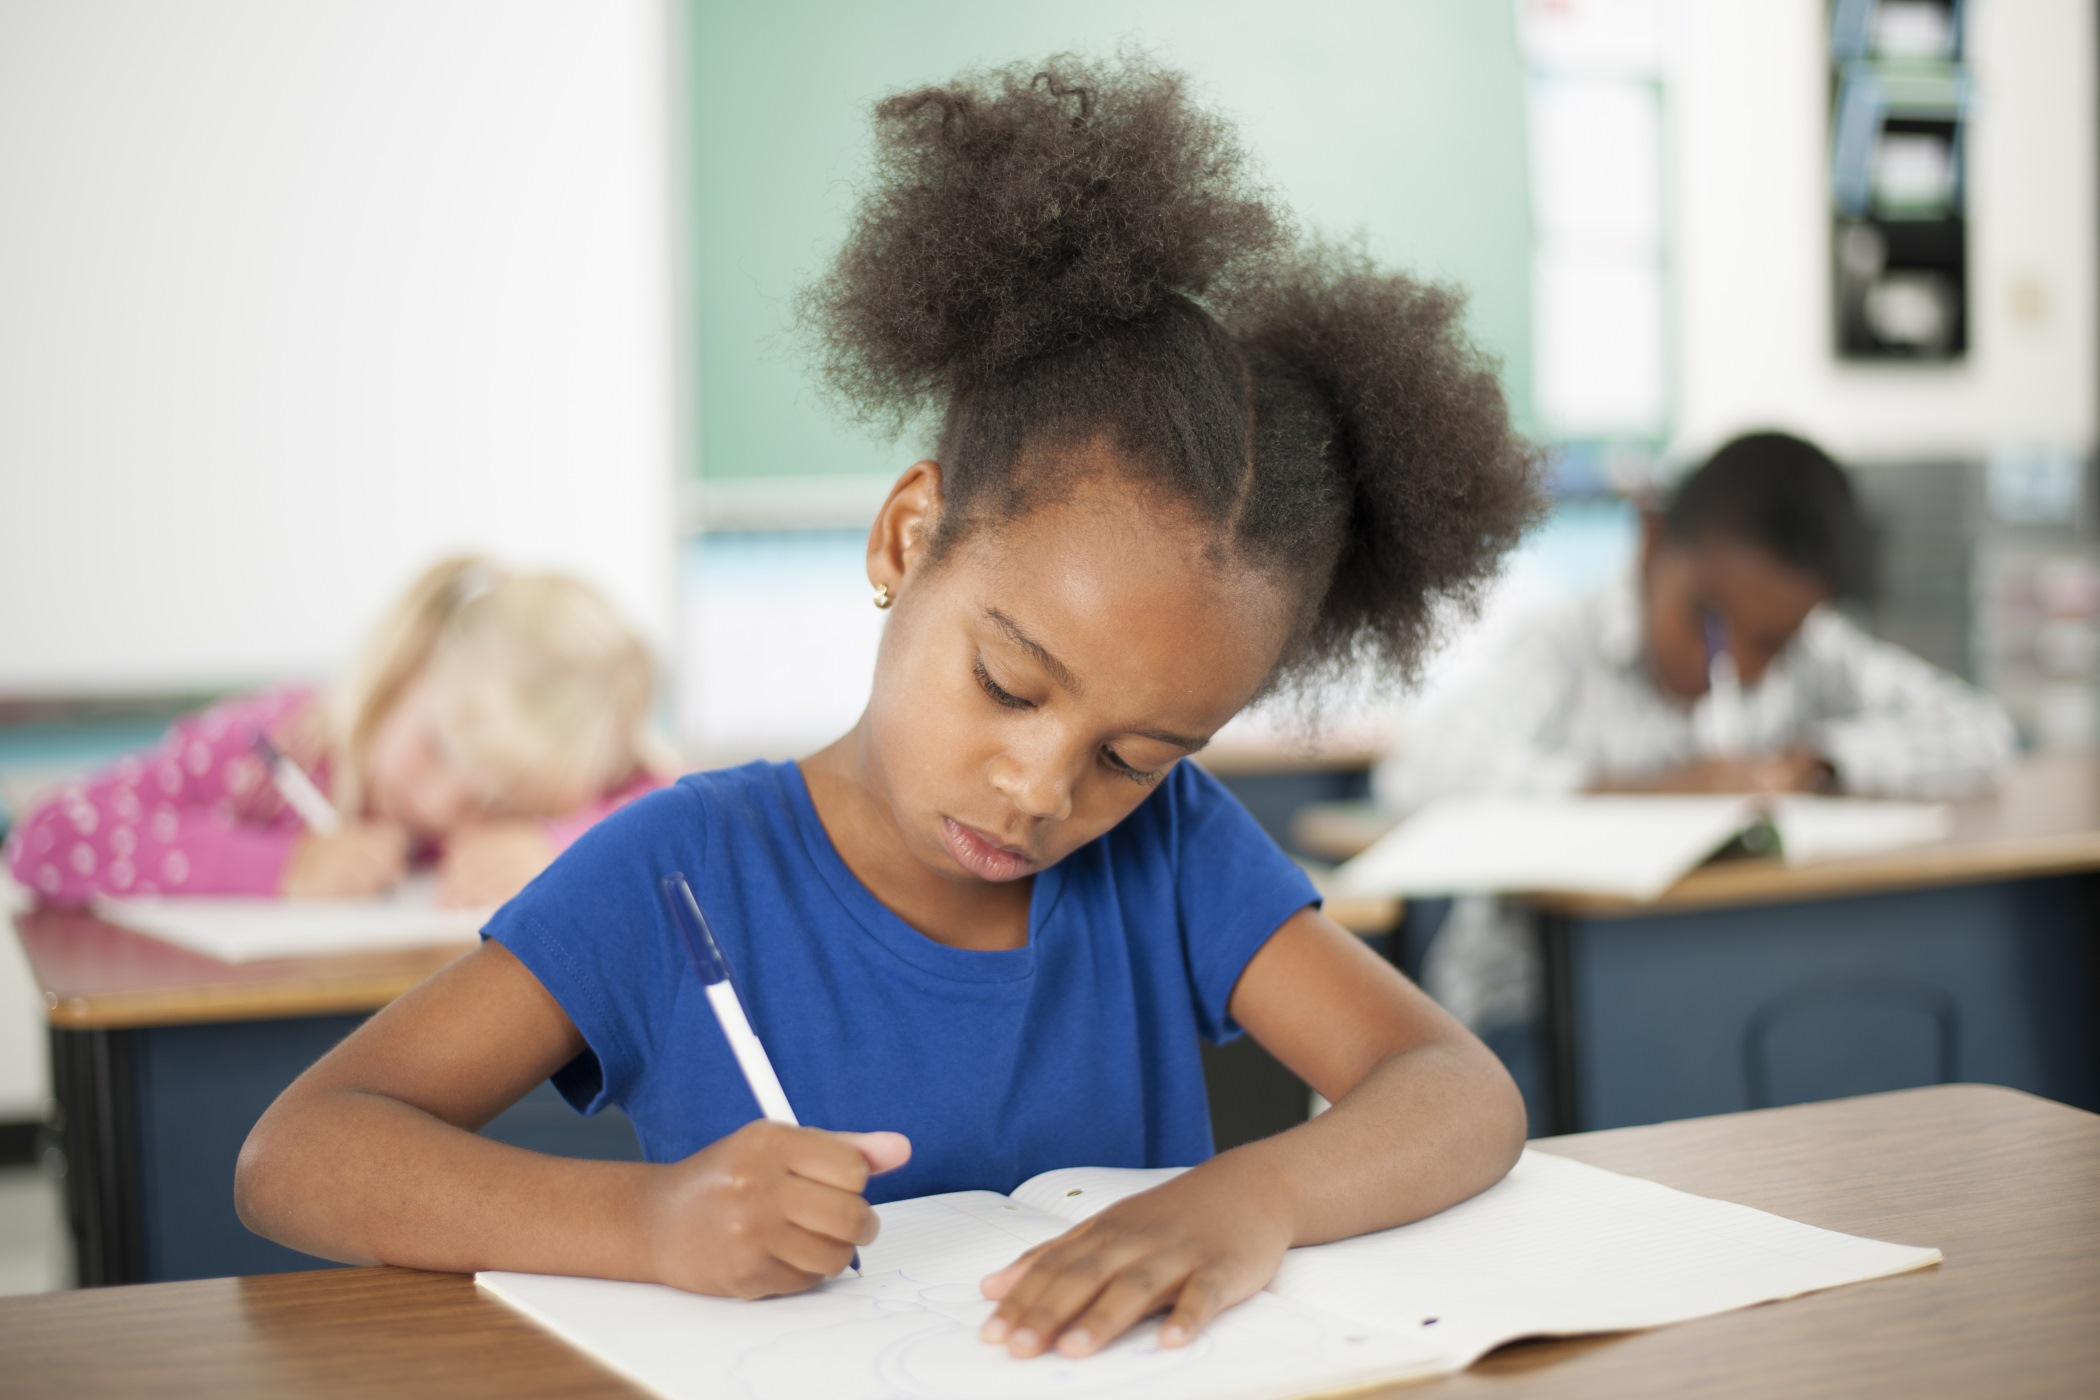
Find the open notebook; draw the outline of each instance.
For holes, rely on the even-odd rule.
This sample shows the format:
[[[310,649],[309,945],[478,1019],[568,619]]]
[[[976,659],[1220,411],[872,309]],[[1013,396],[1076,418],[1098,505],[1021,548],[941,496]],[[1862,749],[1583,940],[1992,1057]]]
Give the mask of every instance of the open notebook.
[[[413,878],[386,896],[358,899],[297,899],[227,896],[98,897],[91,907],[105,920],[228,963],[380,951],[447,944],[470,945],[494,911],[490,908],[446,908],[437,904],[435,878],[427,875]]]
[[[666,1397],[862,1400],[979,1400],[983,1397],[1127,1395],[1155,1400],[1277,1400],[1454,1372],[1509,1339],[1650,1327],[1923,1267],[1939,1261],[1938,1250],[1880,1243],[1813,1227],[1530,1150],[1505,1181],[1426,1222],[1291,1253],[1269,1289],[1223,1315],[1185,1349],[1163,1350],[1150,1323],[1089,1358],[1015,1360],[976,1337],[991,1309],[977,1282],[1018,1254],[1121,1198],[1171,1177],[1172,1171],[1075,1168],[1041,1174],[1005,1197],[976,1191],[882,1204],[882,1237],[861,1251],[866,1277],[834,1279],[805,1294],[753,1303],[701,1297],[655,1285],[511,1273],[481,1273],[479,1284],[630,1379]]]
[[[1853,856],[1941,839],[1951,830],[1952,811],[1945,805],[1809,796],[1564,795],[1458,797],[1431,803],[1334,873],[1335,891],[1362,896],[1472,894],[1546,890],[1652,899],[1737,838],[1751,832],[1776,838],[1778,853],[1792,865]]]

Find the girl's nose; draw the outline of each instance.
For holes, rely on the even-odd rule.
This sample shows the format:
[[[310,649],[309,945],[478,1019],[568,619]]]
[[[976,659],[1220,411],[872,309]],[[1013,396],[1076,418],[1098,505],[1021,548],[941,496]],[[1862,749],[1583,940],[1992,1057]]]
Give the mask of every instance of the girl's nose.
[[[465,824],[472,806],[466,784],[455,774],[444,772],[434,776],[426,789],[423,811],[426,822],[436,831],[448,831]]]
[[[1058,821],[1070,816],[1073,784],[1069,765],[1054,755],[1011,755],[994,772],[993,785],[1015,808],[1030,819]]]

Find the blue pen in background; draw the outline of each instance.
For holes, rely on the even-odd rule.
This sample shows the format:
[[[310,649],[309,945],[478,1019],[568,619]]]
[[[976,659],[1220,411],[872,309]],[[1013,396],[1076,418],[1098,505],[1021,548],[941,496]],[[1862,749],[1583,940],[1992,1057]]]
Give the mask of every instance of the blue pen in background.
[[[764,1049],[750,1025],[734,987],[725,958],[685,877],[676,871],[660,880],[660,892],[674,927],[679,930],[694,969],[728,1041],[740,1069],[766,1119],[793,1126],[800,1125]],[[856,1274],[861,1274],[861,1262],[857,1247],[853,1252],[850,1266]]]

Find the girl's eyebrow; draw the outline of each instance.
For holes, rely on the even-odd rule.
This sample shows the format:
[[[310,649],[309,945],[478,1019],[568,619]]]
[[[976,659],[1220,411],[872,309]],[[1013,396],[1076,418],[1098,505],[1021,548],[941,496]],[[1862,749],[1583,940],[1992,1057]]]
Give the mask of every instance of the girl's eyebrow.
[[[986,607],[983,615],[1002,630],[1012,642],[1031,655],[1059,685],[1076,695],[1082,693],[1083,688],[1078,679],[1069,669],[1045,648],[1031,637],[1011,618],[996,608]]]
[[[1011,618],[996,608],[986,607],[983,615],[996,626],[1016,645],[1033,657],[1058,684],[1075,695],[1082,693],[1082,687],[1076,675],[1038,642],[1031,637]],[[1139,737],[1151,739],[1195,753],[1208,745],[1208,738],[1195,738],[1163,730],[1148,729],[1130,731]]]

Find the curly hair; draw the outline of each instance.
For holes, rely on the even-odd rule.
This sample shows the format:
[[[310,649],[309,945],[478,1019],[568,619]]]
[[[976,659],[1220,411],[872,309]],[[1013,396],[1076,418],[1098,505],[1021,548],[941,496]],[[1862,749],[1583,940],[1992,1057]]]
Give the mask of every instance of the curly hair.
[[[1272,683],[1291,686],[1367,663],[1412,677],[1447,601],[1469,605],[1540,509],[1540,454],[1513,431],[1493,363],[1463,336],[1460,293],[1376,268],[1359,250],[1298,240],[1256,180],[1230,126],[1191,104],[1183,77],[1128,54],[1111,65],[1066,56],[974,74],[878,103],[876,174],[835,264],[800,302],[830,390],[857,416],[897,432],[926,411],[938,412],[944,507],[933,545],[937,556],[970,531],[1016,517],[1061,487],[1085,445],[1107,442],[1121,470],[1214,531],[1221,552],[1293,585],[1304,606]]]
[[[1871,537],[1844,469],[1812,442],[1781,432],[1761,431],[1734,438],[1673,488],[1662,520],[1671,539],[1695,546],[1717,536],[1750,545],[1793,569],[1817,580],[1836,597],[1863,595],[1871,579]]]

